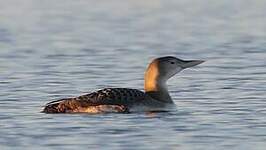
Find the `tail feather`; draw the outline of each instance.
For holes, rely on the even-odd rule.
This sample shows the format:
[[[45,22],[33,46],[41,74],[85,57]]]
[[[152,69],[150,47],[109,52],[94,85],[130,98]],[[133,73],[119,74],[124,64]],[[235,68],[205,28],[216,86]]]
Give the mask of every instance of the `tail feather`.
[[[49,104],[45,106],[42,112],[43,113],[60,113],[59,109],[58,108],[59,103],[55,103],[57,104]]]
[[[63,99],[50,102],[46,104],[42,112],[45,113],[66,113],[71,112],[71,111],[76,109],[76,108],[80,107],[81,104],[77,101],[76,100],[75,98],[70,98],[66,99]]]

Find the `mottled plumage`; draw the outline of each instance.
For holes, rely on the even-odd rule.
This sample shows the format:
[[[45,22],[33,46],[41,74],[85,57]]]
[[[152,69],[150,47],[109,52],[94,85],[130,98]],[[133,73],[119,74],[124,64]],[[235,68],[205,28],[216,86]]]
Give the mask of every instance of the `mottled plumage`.
[[[137,102],[141,102],[144,98],[145,97],[145,93],[141,91],[136,89],[120,88],[107,88],[98,91],[92,92],[92,93],[73,98],[68,98],[55,101],[53,101],[47,104],[44,109],[43,112],[48,113],[55,113],[88,112],[92,112],[94,109],[95,113],[97,113],[101,111],[105,111],[101,109],[108,109],[107,111],[126,112],[128,111],[128,107],[132,106],[133,104]],[[105,107],[100,107],[100,106],[104,106]]]

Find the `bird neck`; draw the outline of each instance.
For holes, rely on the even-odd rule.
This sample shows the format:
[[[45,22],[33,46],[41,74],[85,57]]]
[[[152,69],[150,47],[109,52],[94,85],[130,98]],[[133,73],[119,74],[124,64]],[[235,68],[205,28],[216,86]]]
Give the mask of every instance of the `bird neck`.
[[[165,77],[160,76],[159,68],[158,63],[158,61],[154,61],[149,65],[147,70],[145,74],[145,81],[144,85],[145,93],[149,95],[152,98],[159,101],[167,103],[173,103],[173,102],[169,94],[166,83],[167,79],[163,78]]]

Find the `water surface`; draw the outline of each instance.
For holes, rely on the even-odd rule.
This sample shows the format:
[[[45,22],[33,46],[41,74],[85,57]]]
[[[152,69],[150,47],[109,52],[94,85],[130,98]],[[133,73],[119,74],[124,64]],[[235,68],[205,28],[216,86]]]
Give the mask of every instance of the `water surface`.
[[[154,0],[137,1],[133,0],[105,0],[101,1],[85,0],[66,1],[62,0],[53,1],[31,0],[17,1],[0,1],[0,141],[1,149],[119,149],[197,149],[201,150],[212,149],[250,149],[259,150],[265,149],[266,143],[266,104],[265,99],[266,67],[266,3],[261,0],[212,1],[208,0],[195,1],[191,0],[172,1]],[[193,69],[183,71],[168,82],[172,97],[178,107],[178,111],[159,113],[110,114],[93,115],[81,114],[43,114],[39,112],[45,103],[61,98],[76,96],[106,87],[126,87],[143,89],[143,76],[146,66],[153,58],[166,55],[172,55],[184,59],[204,59],[205,63]]]

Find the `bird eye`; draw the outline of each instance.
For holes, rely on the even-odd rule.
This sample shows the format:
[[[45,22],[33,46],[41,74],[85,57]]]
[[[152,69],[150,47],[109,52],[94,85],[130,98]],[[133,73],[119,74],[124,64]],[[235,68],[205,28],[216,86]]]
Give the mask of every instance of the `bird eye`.
[[[171,64],[175,64],[175,62],[170,62]]]

